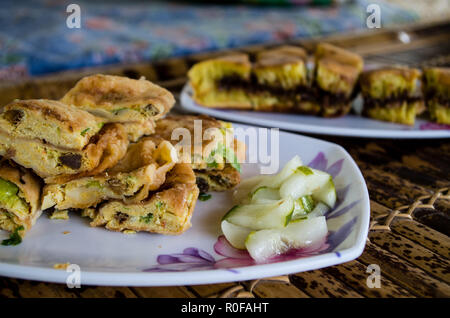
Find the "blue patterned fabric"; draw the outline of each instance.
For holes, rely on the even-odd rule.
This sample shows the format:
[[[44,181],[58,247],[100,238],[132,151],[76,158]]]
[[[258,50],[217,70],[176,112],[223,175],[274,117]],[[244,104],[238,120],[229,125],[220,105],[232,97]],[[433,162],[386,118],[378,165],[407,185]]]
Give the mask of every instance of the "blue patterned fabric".
[[[308,37],[365,28],[367,4],[377,1],[357,0],[341,6],[279,6],[211,5],[191,4],[183,2],[125,1],[100,2],[75,0],[71,1],[31,1],[1,0],[0,7],[0,80],[51,73],[56,71],[123,62],[133,62],[187,54],[259,43],[282,41],[289,38],[300,37]],[[382,24],[386,26],[396,23],[410,22],[419,19],[416,14],[386,3],[381,2]],[[81,8],[81,29],[69,29],[66,25],[67,16],[66,8],[69,3],[78,3]]]

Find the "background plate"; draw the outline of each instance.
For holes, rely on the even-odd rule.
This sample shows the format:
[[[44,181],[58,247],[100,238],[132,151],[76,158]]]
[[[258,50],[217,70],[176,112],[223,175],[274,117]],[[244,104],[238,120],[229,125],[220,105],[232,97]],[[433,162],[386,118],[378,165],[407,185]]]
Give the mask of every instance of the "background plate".
[[[232,205],[230,193],[214,193],[209,201],[197,203],[192,220],[193,227],[180,236],[165,236],[156,234],[140,233],[128,235],[108,231],[103,228],[90,228],[87,220],[72,213],[70,221],[51,220],[44,214],[21,244],[14,247],[0,246],[0,275],[35,280],[64,283],[72,277],[69,271],[52,269],[55,263],[66,263],[77,264],[81,270],[81,284],[100,285],[150,286],[202,284],[246,280],[306,271],[346,262],[356,258],[362,253],[366,240],[370,217],[367,187],[357,165],[346,151],[338,145],[303,136],[280,132],[280,167],[295,155],[300,155],[304,162],[334,175],[339,199],[337,205],[327,216],[327,222],[330,232],[323,245],[313,250],[300,250],[277,259],[273,264],[254,264],[247,254],[232,249],[221,236],[220,219]],[[243,164],[243,178],[259,174],[260,163]],[[0,239],[6,238],[8,233],[0,231]],[[233,125],[245,129],[250,126]]]
[[[314,116],[289,113],[259,112],[251,111],[217,109],[204,107],[194,102],[192,98],[192,90],[189,84],[185,84],[180,97],[182,110],[190,112],[205,114],[218,118],[250,124],[268,127],[276,127],[285,130],[317,134],[340,136],[381,138],[398,138],[402,139],[413,138],[450,138],[450,125],[441,125],[417,118],[414,126],[410,126],[374,120],[356,115],[351,114],[340,118],[323,118]],[[355,101],[355,108],[361,107],[357,101]]]

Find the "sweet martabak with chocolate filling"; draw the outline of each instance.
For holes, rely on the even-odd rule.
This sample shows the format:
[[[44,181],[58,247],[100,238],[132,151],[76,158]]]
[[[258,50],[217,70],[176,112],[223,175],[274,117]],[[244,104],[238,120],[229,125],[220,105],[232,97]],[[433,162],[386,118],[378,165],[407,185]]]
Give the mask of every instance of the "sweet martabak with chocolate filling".
[[[284,46],[278,48],[264,51],[259,53],[254,64],[250,63],[248,55],[244,54],[235,54],[200,62],[193,66],[188,75],[193,89],[193,97],[196,102],[207,107],[226,108],[253,109],[260,111],[282,111],[303,110],[311,113],[310,107],[303,108],[298,106],[301,99],[299,93],[307,91],[308,83],[306,64],[306,53],[301,47]]]
[[[2,159],[0,163],[0,229],[16,233],[16,237],[20,240],[25,234],[35,223],[37,219],[41,214],[39,207],[41,187],[41,183],[38,177],[28,170]],[[11,242],[16,244],[21,242]]]
[[[257,56],[252,70],[253,80],[250,90],[249,95],[255,110],[287,112],[317,113],[319,108],[310,103],[310,81],[306,64],[307,56],[306,51],[299,47],[287,46],[277,48],[260,52]]]
[[[305,50],[299,47],[291,46],[284,46],[259,52],[254,63],[250,63],[249,58],[246,54],[236,54],[204,61],[194,65],[188,73],[193,91],[193,98],[197,103],[207,107],[252,109],[258,111],[291,112],[310,114],[316,114],[327,117],[343,116],[350,110],[351,102],[357,91],[357,82],[363,67],[363,59],[358,55],[328,44],[321,43],[317,47],[315,54],[315,67],[312,73],[308,67],[308,56]]]
[[[189,70],[188,74],[193,91],[193,99],[198,103],[206,107],[227,108],[251,109],[252,105],[247,93],[247,87],[250,80],[251,72],[251,64],[246,54],[234,54],[212,59],[197,63]]]
[[[360,82],[361,90],[364,100],[363,114],[369,117],[380,120],[410,125],[414,124],[416,116],[424,110],[424,104],[418,83],[421,75],[420,70],[414,68],[398,67],[390,67],[388,68],[382,68],[363,72]]]
[[[423,78],[423,90],[428,110],[432,120],[442,124],[450,124],[450,68],[443,68],[434,67],[430,68],[425,68]]]
[[[320,114],[325,117],[336,117],[345,115],[351,110],[351,103],[357,91],[357,85],[359,76],[363,69],[363,59],[358,55],[338,47],[325,43],[319,43],[316,48],[314,57],[315,59],[315,64],[313,88],[316,101],[320,106]]]

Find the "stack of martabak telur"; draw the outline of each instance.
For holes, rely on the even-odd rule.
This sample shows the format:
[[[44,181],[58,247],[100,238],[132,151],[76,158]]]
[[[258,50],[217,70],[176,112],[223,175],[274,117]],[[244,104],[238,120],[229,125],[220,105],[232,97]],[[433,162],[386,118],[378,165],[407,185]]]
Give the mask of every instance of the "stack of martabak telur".
[[[183,160],[183,153],[175,146],[168,131],[157,131],[157,124],[171,119],[162,119],[174,105],[175,100],[170,92],[142,78],[138,80],[110,75],[94,75],[81,79],[60,101],[46,100],[16,100],[3,107],[0,113],[0,154],[3,158],[0,167],[0,229],[6,230],[21,238],[29,231],[43,210],[49,212],[51,218],[67,220],[70,210],[92,218],[91,226],[102,226],[115,231],[146,231],[167,234],[181,234],[192,225],[190,221],[199,193],[193,168],[200,168],[188,160]],[[221,132],[222,125],[213,119],[206,118]],[[179,120],[173,128],[183,127],[184,121]],[[229,188],[239,182],[238,174]],[[238,144],[231,138],[233,145]]]

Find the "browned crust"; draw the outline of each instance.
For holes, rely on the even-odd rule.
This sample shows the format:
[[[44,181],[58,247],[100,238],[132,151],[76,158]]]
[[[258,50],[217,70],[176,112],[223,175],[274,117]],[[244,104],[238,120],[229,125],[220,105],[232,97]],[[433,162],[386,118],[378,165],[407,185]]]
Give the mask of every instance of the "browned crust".
[[[236,53],[234,54],[230,54],[219,57],[213,59],[211,60],[216,60],[229,62],[237,64],[246,64],[250,65],[249,57],[247,54],[243,53]]]
[[[315,53],[315,60],[317,61],[325,58],[333,60],[341,64],[349,65],[354,67],[360,72],[362,71],[364,62],[361,56],[342,48],[333,45],[328,43],[319,43],[316,48]]]
[[[402,67],[386,67],[365,71],[361,75],[361,85],[370,85],[371,82],[376,80],[381,74],[386,74],[386,73],[405,78],[407,81],[411,81],[417,78],[421,75],[421,70],[414,68]]]
[[[175,102],[173,95],[167,90],[151,82],[144,79],[137,80],[119,76],[97,74],[83,78],[60,100],[62,101],[83,108],[87,110],[96,108],[110,111],[122,107],[130,107],[143,108],[151,104],[159,109],[159,114],[154,118],[158,118],[169,112]]]
[[[78,130],[85,127],[92,122],[97,122],[96,117],[77,108],[57,101],[41,99],[32,99],[30,100],[17,100],[10,103],[4,107],[2,112],[9,111],[7,110],[21,109],[29,111],[33,113],[37,116],[42,117],[45,119],[54,119],[67,126],[68,130],[73,131]]]
[[[257,67],[277,66],[281,65],[290,64],[302,63],[306,61],[307,57],[307,53],[303,48],[294,46],[282,46],[272,49],[266,50],[261,52],[257,55],[257,59],[254,67],[259,68]]]
[[[302,60],[306,60],[307,58],[307,54],[306,50],[301,47],[297,46],[287,45],[282,45],[284,46],[279,46],[275,48],[262,51],[257,54],[257,59],[266,58],[264,57],[273,55],[277,56],[289,56],[302,59]]]

